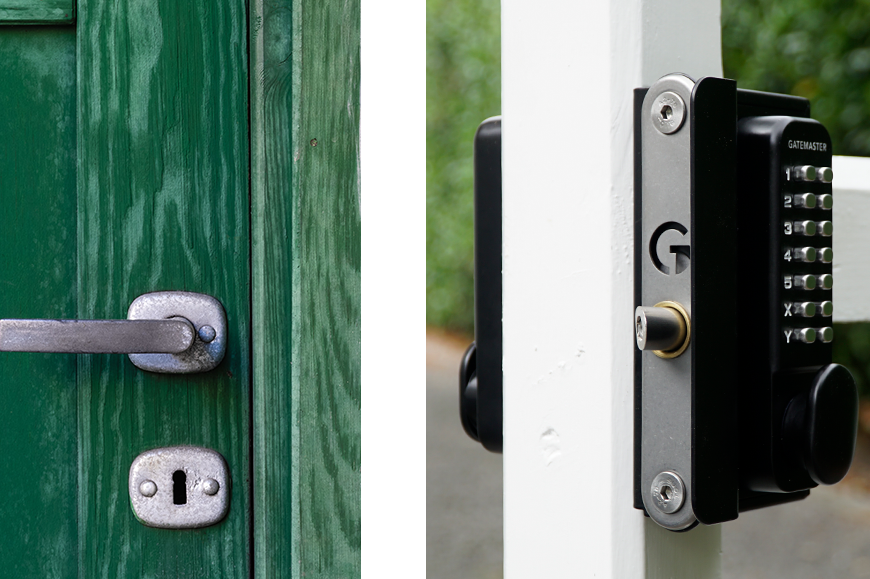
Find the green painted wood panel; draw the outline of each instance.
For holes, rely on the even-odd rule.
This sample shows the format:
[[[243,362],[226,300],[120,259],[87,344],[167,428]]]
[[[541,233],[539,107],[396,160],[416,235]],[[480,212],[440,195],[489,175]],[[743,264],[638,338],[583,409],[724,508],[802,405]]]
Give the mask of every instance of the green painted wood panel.
[[[251,135],[252,263],[254,474],[254,577],[301,577],[299,560],[292,554],[299,529],[293,497],[296,471],[292,466],[298,432],[293,416],[298,392],[292,379],[292,360],[293,268],[291,252],[292,218],[292,89],[293,11],[291,1],[271,2],[264,6],[262,0],[251,2],[250,35],[251,100],[250,113]]]
[[[75,18],[75,0],[0,0],[0,25],[5,24],[51,24],[72,23]]]
[[[242,1],[225,0],[206,6],[149,5],[91,0],[80,4],[77,47],[72,28],[8,28],[0,30],[0,55],[8,64],[0,73],[0,194],[5,210],[0,216],[0,316],[121,318],[132,299],[146,291],[179,289],[209,293],[224,302],[230,321],[230,352],[219,370],[199,376],[161,376],[138,371],[122,356],[5,354],[0,407],[9,413],[0,424],[0,455],[10,463],[0,476],[8,498],[0,507],[0,527],[14,532],[0,547],[2,569],[17,576],[90,577],[247,577],[250,573],[250,528],[255,530],[256,577],[358,577],[360,573],[360,277],[358,160],[359,132],[359,4],[307,0],[253,7],[250,24],[253,77],[251,115],[253,212],[249,214],[246,15]],[[126,489],[127,471],[134,455],[149,448],[186,443],[216,448],[228,459],[234,482],[231,513],[225,522],[203,530],[173,531],[145,528],[132,516]],[[256,419],[254,503],[250,498],[251,402]],[[249,218],[253,224],[254,268],[249,270]],[[250,336],[251,302],[258,331]],[[256,381],[252,399],[250,364]]]
[[[159,290],[189,290],[213,295],[224,304],[230,325],[227,359],[214,371],[198,375],[158,375],[136,370],[124,356],[80,356],[78,365],[80,578],[154,577],[250,577],[250,291],[247,18],[245,0],[211,0],[207,2],[139,2],[128,0],[87,0],[78,3],[78,249],[79,317],[123,318],[132,299],[145,292]],[[126,486],[130,461],[143,450],[176,444],[196,444],[217,450],[226,458],[234,481],[228,518],[216,526],[194,530],[161,530],[142,526],[132,515]]]
[[[75,36],[72,28],[1,28],[0,37],[0,181],[0,317],[74,317],[76,305],[75,130]],[[0,575],[7,577],[43,577],[66,578],[77,577],[76,536],[76,364],[74,355],[1,353],[0,358],[0,487],[0,527],[4,534],[0,546]]]
[[[251,23],[252,95],[252,198],[254,346],[255,486],[255,577],[360,577],[360,218],[359,195],[359,1],[289,0],[281,2],[253,2]]]

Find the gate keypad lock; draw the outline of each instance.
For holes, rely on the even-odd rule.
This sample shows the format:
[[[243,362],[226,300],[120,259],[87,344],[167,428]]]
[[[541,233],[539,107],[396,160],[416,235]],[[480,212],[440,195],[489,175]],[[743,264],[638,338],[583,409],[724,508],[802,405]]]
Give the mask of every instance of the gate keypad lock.
[[[635,93],[635,505],[663,527],[676,531],[736,519],[739,512],[806,498],[811,487],[839,482],[851,464],[857,431],[857,389],[848,369],[831,363],[834,224],[830,136],[821,124],[809,118],[809,101],[796,97],[738,90],[734,81],[672,74]]]

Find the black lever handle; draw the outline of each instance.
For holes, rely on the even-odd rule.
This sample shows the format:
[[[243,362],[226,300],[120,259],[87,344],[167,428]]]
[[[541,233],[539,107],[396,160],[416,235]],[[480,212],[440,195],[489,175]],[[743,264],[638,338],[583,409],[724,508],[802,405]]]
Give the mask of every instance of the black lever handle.
[[[466,351],[461,361],[459,383],[460,418],[464,431],[475,441],[480,442],[477,420],[477,404],[478,398],[476,358],[476,343],[473,342]]]
[[[784,415],[783,436],[786,443],[812,479],[818,484],[830,485],[839,482],[849,470],[854,455],[858,424],[858,397],[856,384],[850,372],[842,365],[830,364],[823,367],[816,375],[809,390],[796,396],[789,404]]]

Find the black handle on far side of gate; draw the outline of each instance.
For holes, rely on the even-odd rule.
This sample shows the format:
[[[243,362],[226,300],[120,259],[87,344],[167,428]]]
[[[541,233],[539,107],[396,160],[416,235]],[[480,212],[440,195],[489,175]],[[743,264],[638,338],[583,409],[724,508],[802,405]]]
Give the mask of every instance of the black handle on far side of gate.
[[[493,117],[481,123],[474,137],[474,229],[475,331],[475,340],[463,357],[460,372],[460,416],[463,427],[468,435],[492,452],[502,453],[503,430],[502,313],[502,175],[501,152],[501,117]]]

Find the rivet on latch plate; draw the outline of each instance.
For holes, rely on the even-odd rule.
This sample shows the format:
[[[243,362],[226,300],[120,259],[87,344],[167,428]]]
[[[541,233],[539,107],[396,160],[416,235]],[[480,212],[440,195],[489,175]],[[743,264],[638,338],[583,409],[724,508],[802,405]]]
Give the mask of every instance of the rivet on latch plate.
[[[176,446],[149,450],[139,455],[132,463],[129,475],[129,492],[133,511],[138,520],[146,526],[171,529],[199,528],[212,525],[222,520],[228,512],[230,496],[230,479],[228,467],[222,455],[211,449],[193,446]]]

